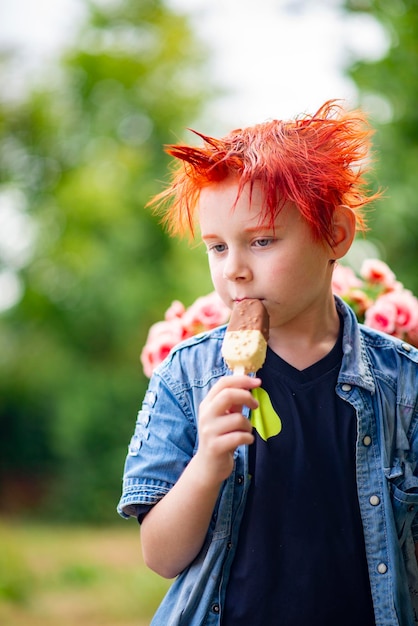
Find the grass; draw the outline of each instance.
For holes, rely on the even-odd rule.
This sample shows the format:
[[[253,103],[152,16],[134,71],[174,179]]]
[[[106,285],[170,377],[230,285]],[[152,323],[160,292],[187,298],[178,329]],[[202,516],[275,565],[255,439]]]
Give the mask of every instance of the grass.
[[[132,521],[108,528],[47,526],[0,520],[0,624],[11,626],[75,626],[147,626],[170,582],[150,572],[143,564],[140,550],[139,527]]]

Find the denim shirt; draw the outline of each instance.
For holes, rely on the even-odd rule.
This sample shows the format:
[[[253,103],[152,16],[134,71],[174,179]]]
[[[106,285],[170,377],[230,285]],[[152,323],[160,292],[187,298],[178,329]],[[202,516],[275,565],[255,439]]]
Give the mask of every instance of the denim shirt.
[[[336,297],[337,307],[343,318],[343,358],[336,389],[338,395],[353,406],[356,412],[358,428],[356,455],[358,495],[363,526],[376,626],[413,626],[418,624],[418,569],[414,551],[414,540],[418,541],[418,374],[418,350],[403,342],[359,325],[351,308]],[[126,460],[122,496],[117,509],[123,517],[136,516],[136,504],[156,504],[173,486],[196,451],[198,443],[197,418],[199,405],[215,382],[228,372],[221,356],[221,345],[225,331],[223,327],[188,340],[175,349],[153,375],[138,417]],[[219,626],[227,584],[249,485],[247,446],[236,449],[234,470],[221,488],[204,545],[196,558],[175,580],[151,622],[152,626]],[[306,516],[306,528],[309,533],[309,510]]]

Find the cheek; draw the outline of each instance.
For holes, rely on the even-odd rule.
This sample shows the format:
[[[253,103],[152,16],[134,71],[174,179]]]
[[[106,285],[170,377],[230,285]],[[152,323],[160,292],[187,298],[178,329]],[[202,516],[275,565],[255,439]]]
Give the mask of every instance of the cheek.
[[[297,264],[292,259],[291,255],[284,255],[279,259],[268,259],[261,264],[258,268],[258,275],[269,284],[280,283],[284,281],[287,282],[289,276],[294,274]]]
[[[225,282],[223,278],[223,270],[221,264],[212,262],[209,261],[209,269],[212,281],[216,289],[221,288],[222,284]]]
[[[315,281],[320,271],[318,265],[313,258],[306,262],[301,257],[295,258],[290,256],[282,261],[280,264],[266,263],[261,274],[266,285],[275,286],[280,292],[289,294],[298,293],[302,290],[308,289]]]

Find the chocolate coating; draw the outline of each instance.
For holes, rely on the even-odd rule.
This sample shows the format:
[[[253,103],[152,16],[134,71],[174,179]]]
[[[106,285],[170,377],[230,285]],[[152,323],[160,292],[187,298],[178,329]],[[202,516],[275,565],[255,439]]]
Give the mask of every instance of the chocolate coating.
[[[235,303],[227,329],[228,332],[234,331],[251,330],[258,330],[262,333],[267,343],[269,336],[269,317],[266,309],[261,301],[257,299],[245,299]]]

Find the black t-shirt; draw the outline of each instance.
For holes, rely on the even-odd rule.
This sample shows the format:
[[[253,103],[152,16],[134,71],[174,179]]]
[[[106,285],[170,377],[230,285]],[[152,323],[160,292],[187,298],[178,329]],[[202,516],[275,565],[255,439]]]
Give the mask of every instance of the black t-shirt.
[[[355,446],[357,430],[355,413],[351,406],[336,395],[335,388],[342,357],[341,337],[334,348],[324,359],[302,371],[296,370],[269,349],[265,364],[258,374],[262,380],[262,389],[256,391],[261,406],[252,415],[256,440],[250,448],[250,472],[252,479],[222,614],[222,626],[371,626],[375,624],[365,552],[363,532],[357,495],[355,469]]]

